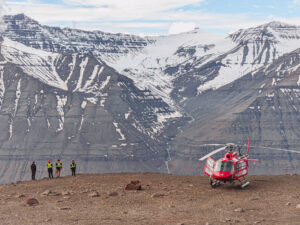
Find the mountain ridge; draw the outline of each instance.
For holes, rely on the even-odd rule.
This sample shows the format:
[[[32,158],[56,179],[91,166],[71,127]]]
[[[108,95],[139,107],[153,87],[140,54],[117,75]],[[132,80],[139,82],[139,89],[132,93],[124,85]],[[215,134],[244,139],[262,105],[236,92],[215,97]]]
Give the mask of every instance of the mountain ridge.
[[[247,142],[249,136],[255,145],[288,148],[300,148],[300,144],[297,140],[300,108],[296,89],[300,85],[299,67],[299,50],[300,46],[299,27],[273,22],[253,28],[240,30],[228,36],[210,34],[199,29],[181,34],[157,37],[140,37],[132,35],[111,34],[98,31],[92,32],[75,29],[44,26],[22,14],[13,16],[4,16],[5,30],[1,41],[0,86],[0,149],[2,157],[0,165],[0,182],[6,182],[20,178],[30,158],[41,162],[49,157],[69,158],[77,157],[80,162],[86,164],[85,171],[106,172],[139,171],[172,172],[182,174],[197,174],[199,170],[198,158],[211,149],[198,147],[199,143],[210,143]],[[256,167],[255,173],[288,173],[298,171],[299,157],[279,154],[273,155],[265,150],[256,150],[255,155],[266,160]],[[269,117],[274,118],[275,122],[270,124]],[[12,172],[7,176],[8,167]],[[13,168],[14,162],[19,167]]]

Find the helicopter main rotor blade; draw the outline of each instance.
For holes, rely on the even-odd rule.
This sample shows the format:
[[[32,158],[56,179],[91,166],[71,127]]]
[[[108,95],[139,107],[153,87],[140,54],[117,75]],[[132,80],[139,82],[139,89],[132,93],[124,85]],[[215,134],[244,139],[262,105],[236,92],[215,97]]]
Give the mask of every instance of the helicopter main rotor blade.
[[[203,144],[201,145],[196,145],[199,147],[212,146],[223,146],[227,144]]]
[[[272,150],[280,151],[289,152],[296,153],[300,154],[300,151],[294,150],[290,150],[278,148],[269,147],[261,146],[251,146],[249,147],[260,148]]]
[[[202,161],[211,156],[217,153],[226,149],[226,146],[222,147],[213,151],[201,158],[198,160]]]

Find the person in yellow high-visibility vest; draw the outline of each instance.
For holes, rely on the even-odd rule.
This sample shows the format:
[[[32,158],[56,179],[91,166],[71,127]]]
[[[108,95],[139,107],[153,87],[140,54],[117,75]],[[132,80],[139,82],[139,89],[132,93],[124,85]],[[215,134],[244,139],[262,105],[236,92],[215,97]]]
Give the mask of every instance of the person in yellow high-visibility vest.
[[[72,174],[72,176],[76,176],[76,165],[74,160],[73,159],[71,165],[70,163],[70,167]]]
[[[56,163],[56,177],[60,177],[60,175],[62,168],[62,164],[59,159],[58,159]]]
[[[53,166],[50,160],[48,160],[47,169],[48,167],[48,174],[49,178],[53,178]]]

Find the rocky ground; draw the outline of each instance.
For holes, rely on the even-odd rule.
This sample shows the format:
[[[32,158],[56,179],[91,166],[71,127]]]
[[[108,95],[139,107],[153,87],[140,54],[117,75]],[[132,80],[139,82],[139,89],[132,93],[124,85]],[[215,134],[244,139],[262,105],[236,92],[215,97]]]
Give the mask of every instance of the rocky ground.
[[[179,176],[163,174],[147,174],[113,174],[79,175],[75,177],[66,177],[51,179],[44,179],[36,181],[27,181],[4,185],[0,186],[0,224],[82,224],[86,225],[101,224],[199,224],[205,225],[228,224],[300,224],[300,175],[266,176],[249,176],[250,186],[242,190],[236,186],[226,185],[213,189],[209,186],[207,177],[193,176]],[[140,180],[143,189],[139,191],[128,191],[123,188],[132,180]],[[38,203],[31,200],[32,206],[26,205],[26,201],[31,198],[37,199]]]

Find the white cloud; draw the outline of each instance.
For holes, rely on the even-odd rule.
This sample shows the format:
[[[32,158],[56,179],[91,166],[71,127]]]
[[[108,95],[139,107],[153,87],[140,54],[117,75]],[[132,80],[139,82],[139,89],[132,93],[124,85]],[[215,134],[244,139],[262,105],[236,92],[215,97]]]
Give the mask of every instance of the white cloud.
[[[193,8],[193,10],[179,9],[183,7],[192,5],[201,4],[206,0],[125,0],[68,0],[64,0],[65,5],[51,4],[42,4],[35,0],[25,0],[21,2],[7,1],[8,9],[7,13],[11,14],[24,13],[44,24],[59,25],[63,26],[76,24],[76,28],[86,29],[101,30],[108,32],[145,33],[162,34],[182,32],[191,29],[195,26],[205,30],[212,30],[235,31],[238,29],[251,27],[259,25],[263,23],[270,22],[270,18],[262,19],[254,18],[245,14],[225,14],[211,13]],[[291,24],[298,24],[299,18],[290,18]],[[280,20],[282,18],[272,17],[272,20]]]
[[[196,27],[195,24],[196,23],[188,22],[174,22],[176,23],[172,23],[169,29],[169,34],[176,34],[189,31],[194,29]]]
[[[296,4],[300,4],[300,0],[294,0],[292,1]]]

